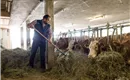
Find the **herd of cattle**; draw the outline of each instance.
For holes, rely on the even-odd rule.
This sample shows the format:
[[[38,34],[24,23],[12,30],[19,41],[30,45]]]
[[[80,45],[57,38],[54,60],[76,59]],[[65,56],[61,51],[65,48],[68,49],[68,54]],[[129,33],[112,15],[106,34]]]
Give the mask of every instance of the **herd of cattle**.
[[[130,33],[126,33],[128,34],[122,34],[122,36],[118,35],[119,36],[115,36],[111,37],[113,36],[104,37],[96,39],[91,38],[82,40],[80,38],[78,39],[74,38],[76,39],[66,38],[59,38],[56,42],[55,40],[55,44],[60,50],[64,51],[67,51],[69,49],[71,51],[77,52],[78,53],[85,54],[89,57],[93,57],[93,58],[97,56],[99,56],[97,55],[104,51],[116,51],[122,53],[124,53],[123,56],[127,62],[128,63],[130,64]]]
[[[114,51],[118,52],[122,54],[125,60],[129,65],[130,63],[130,33],[126,33],[128,34],[122,34],[122,36],[118,35],[105,37],[95,39],[91,38],[85,39],[78,37],[80,38],[62,38],[62,37],[55,41],[55,45],[61,50],[64,52],[70,51],[81,54],[84,54],[88,56],[88,58],[90,57],[95,58],[93,57],[99,56],[97,55],[104,51]],[[5,48],[1,46],[1,50],[4,50]]]

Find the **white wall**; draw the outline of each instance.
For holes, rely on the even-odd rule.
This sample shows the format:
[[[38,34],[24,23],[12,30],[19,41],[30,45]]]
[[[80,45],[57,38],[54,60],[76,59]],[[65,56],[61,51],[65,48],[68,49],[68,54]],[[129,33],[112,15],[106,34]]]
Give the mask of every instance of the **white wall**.
[[[20,31],[20,27],[13,27],[10,29],[10,33],[12,46],[13,49],[19,47],[21,47],[21,42]]]
[[[0,43],[2,46],[8,49],[11,49],[11,45],[10,34],[11,33],[7,32],[7,29],[0,29],[0,41],[1,39]]]

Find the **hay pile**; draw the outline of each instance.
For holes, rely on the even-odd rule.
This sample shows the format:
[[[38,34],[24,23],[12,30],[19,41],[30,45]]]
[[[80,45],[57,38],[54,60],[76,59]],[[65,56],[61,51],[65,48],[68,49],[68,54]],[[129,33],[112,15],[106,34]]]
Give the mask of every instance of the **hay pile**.
[[[69,58],[70,59],[66,60],[64,58],[59,61],[56,62],[54,66],[51,70],[44,73],[43,72],[44,76],[45,76],[53,78],[60,80],[129,80],[130,78],[130,66],[128,65],[126,65],[125,61],[121,54],[122,53],[112,52],[114,51],[110,51],[108,52],[103,52],[100,54],[95,58],[90,58],[88,59],[86,55],[73,53],[70,53]],[[2,73],[5,77],[9,77],[16,78],[27,76],[29,72],[31,72],[30,68],[27,68],[28,60],[29,62],[30,52],[19,48],[15,48],[17,49],[9,50],[6,49],[1,52],[1,68]],[[35,62],[37,66],[39,62],[40,61],[39,52],[38,51]]]
[[[1,61],[2,65],[1,63],[2,67],[2,73],[5,69],[10,68],[23,68],[26,64],[27,66],[28,59],[30,54],[29,53],[29,52],[19,48],[15,48],[17,49],[9,50],[6,49],[1,52]]]
[[[25,75],[23,74],[27,72],[24,72],[25,69],[28,63],[29,58],[30,54],[29,51],[24,50],[19,48],[15,48],[17,49],[9,50],[6,49],[1,52],[1,70],[2,74],[4,74],[7,78],[8,76],[11,77],[9,76],[16,77],[21,77]]]
[[[26,50],[19,48],[15,48],[17,49],[6,49],[2,50],[1,55],[1,73],[6,77],[16,78],[20,78],[26,76],[28,76],[26,75],[31,72],[35,72],[37,71],[32,69],[28,66],[30,55],[30,50],[32,49]],[[35,61],[34,66],[35,64],[35,68],[39,68],[40,66],[40,53],[39,48],[36,54]]]
[[[100,54],[100,55],[93,59],[92,57],[92,59],[88,59],[87,56],[83,55],[70,55],[71,59],[70,57],[68,61],[65,61],[64,59],[59,62],[58,61],[53,69],[49,72],[47,74],[50,76],[58,78],[60,80],[113,80],[117,79],[122,80],[126,80],[130,79],[130,70],[126,64],[124,60],[124,59],[121,54],[116,52],[111,51],[109,52],[104,52]]]
[[[92,62],[87,62],[89,63],[91,63],[87,65],[87,71],[86,71],[88,76],[89,76],[90,79],[95,80],[95,79],[98,80],[112,80],[124,77],[127,78],[129,78],[130,80],[130,76],[129,73],[130,73],[129,69],[128,69],[123,57],[121,54],[116,52],[111,51],[109,52],[104,52],[100,54],[100,55],[96,57],[94,61],[93,61],[93,64],[91,64]]]

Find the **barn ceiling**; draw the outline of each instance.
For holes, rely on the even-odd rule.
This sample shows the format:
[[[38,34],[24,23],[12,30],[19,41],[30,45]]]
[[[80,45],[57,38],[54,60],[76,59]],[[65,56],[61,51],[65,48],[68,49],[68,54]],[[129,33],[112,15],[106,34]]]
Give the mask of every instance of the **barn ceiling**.
[[[89,24],[90,26],[102,24],[109,22],[113,22],[123,20],[130,19],[130,0],[63,0],[65,1],[61,0],[56,3],[55,7],[60,7],[57,5],[59,5],[63,3],[67,2],[65,6],[63,6],[64,8],[65,9],[55,15],[55,26],[60,29],[63,30],[63,28],[72,29],[77,29],[86,28]],[[94,16],[98,18],[94,20]],[[102,17],[103,15],[103,19]],[[91,19],[92,17],[93,19]]]
[[[31,12],[37,5],[39,1],[37,0],[13,0],[11,12],[11,17],[9,26],[14,27],[19,27]]]
[[[58,32],[60,30],[77,29],[86,28],[89,24],[90,26],[102,24],[109,22],[112,22],[124,20],[130,19],[130,0],[55,0],[54,3],[54,12],[55,16],[54,17],[55,24],[55,28]],[[13,0],[13,4],[12,8],[11,17],[10,25],[14,25],[18,26],[20,24],[26,19],[29,14],[38,4],[38,0]],[[40,3],[38,7],[32,14],[29,18],[31,21],[35,19],[41,19],[44,14],[44,2],[42,3]]]

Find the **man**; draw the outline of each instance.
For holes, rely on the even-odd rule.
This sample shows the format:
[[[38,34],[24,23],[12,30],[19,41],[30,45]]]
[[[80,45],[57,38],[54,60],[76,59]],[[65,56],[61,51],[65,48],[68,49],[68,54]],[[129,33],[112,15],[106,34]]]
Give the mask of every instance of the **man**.
[[[29,62],[29,66],[33,68],[34,66],[34,60],[38,47],[40,47],[40,59],[41,63],[40,61],[41,65],[41,67],[44,71],[46,67],[45,58],[45,54],[46,48],[47,40],[40,35],[39,33],[34,30],[33,44],[32,45],[31,54]],[[49,15],[45,15],[45,17],[44,15],[42,20],[35,20],[27,25],[29,26],[27,27],[31,28],[35,27],[35,29],[36,29],[41,33],[47,38],[50,40],[51,36],[50,24],[48,24],[50,17]]]

